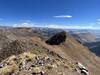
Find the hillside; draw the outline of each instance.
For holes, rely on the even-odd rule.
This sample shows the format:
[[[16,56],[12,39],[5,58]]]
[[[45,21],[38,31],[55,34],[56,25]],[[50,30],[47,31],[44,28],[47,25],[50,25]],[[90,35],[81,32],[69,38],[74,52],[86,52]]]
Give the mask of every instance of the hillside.
[[[83,32],[85,33],[77,32],[69,32],[73,37],[82,43],[85,43],[96,42],[96,36],[92,34],[89,32]]]
[[[100,41],[96,41],[98,42],[85,43],[84,45],[86,46],[94,53],[98,56],[100,57]]]
[[[94,32],[97,32],[95,29],[94,31],[91,30],[85,31],[83,32],[80,30],[80,31],[76,30],[75,32],[74,31],[69,31],[69,32],[80,43],[89,48],[92,52],[95,53],[97,56],[100,56],[100,40],[98,35],[99,35],[99,32],[98,33],[94,33]],[[93,32],[93,33],[92,33]]]
[[[63,39],[60,40],[62,43],[58,42],[60,44],[50,44],[46,42],[48,40],[53,43],[56,42],[51,40],[56,37],[64,36],[62,34],[59,36],[57,36],[58,34],[55,33],[57,33],[63,31],[61,30],[47,29],[42,31],[42,29],[28,28],[17,28],[11,29],[13,28],[4,30],[4,29],[0,31],[0,37],[1,35],[0,42],[0,59],[1,63],[0,64],[3,65],[0,69],[0,75],[13,75],[11,74],[20,75],[42,75],[41,73],[42,72],[46,73],[44,74],[43,75],[81,75],[76,70],[77,68],[75,62],[80,62],[85,66],[88,68],[90,75],[99,75],[100,73],[100,58],[95,55],[91,52],[90,52],[88,48],[85,47],[81,44],[76,41],[72,36],[67,33],[64,33],[65,36],[66,34],[66,38],[64,37],[60,37],[65,39],[61,40]],[[28,65],[26,65],[24,65],[24,69],[23,67],[23,63]],[[58,39],[59,42],[59,39],[57,38],[55,39]],[[57,35],[55,36],[52,35],[56,35],[55,34]],[[22,65],[20,65],[21,63]],[[33,64],[33,68],[32,66]],[[43,32],[40,32],[41,31]]]

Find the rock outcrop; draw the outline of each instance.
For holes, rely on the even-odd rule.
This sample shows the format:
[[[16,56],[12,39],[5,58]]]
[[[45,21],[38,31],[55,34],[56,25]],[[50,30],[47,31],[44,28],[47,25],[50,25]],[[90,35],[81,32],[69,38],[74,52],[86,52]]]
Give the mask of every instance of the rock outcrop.
[[[47,44],[54,45],[59,45],[64,42],[65,42],[66,38],[67,38],[66,33],[65,31],[58,33],[53,36],[46,41]]]

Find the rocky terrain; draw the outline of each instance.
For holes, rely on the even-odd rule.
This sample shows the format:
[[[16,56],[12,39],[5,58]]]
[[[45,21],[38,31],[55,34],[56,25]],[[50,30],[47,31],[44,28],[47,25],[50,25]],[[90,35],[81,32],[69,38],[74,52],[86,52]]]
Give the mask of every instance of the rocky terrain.
[[[62,30],[49,29],[33,28],[7,28],[9,29],[3,28],[5,29],[0,29],[0,62],[1,60],[0,67],[0,75],[82,75],[79,71],[81,70],[77,68],[76,62],[80,62],[88,69],[89,73],[89,75],[99,75],[100,73],[100,58],[98,57],[94,54],[86,47],[76,41],[70,34],[65,32]]]

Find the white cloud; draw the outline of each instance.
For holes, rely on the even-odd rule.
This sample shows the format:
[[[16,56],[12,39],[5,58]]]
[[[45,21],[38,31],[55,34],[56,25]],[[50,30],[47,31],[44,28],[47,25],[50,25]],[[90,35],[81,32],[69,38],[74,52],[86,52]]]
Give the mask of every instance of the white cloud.
[[[96,24],[99,25],[100,25],[100,19],[97,19]]]
[[[100,22],[96,22],[96,24],[100,25]]]
[[[35,27],[37,25],[33,23],[24,22],[19,24],[14,24],[13,27]]]
[[[87,26],[83,24],[81,25],[68,25],[54,24],[48,24],[42,25],[38,23],[27,22],[23,22],[18,24],[13,24],[13,27],[46,27],[50,28],[63,29],[100,29],[100,27],[98,27],[98,24],[92,23],[88,24]]]
[[[36,23],[22,22],[24,23],[14,24],[11,26],[15,27],[46,27],[46,26]]]
[[[35,24],[25,22],[25,23],[20,24],[20,26],[25,27],[33,27],[34,25]]]
[[[50,28],[63,29],[100,29],[100,28],[92,26],[91,25],[87,26],[75,25],[59,25],[51,24],[46,26],[44,26]]]
[[[96,20],[100,22],[100,19],[98,19]]]
[[[72,18],[72,16],[70,15],[60,15],[56,16],[52,16],[55,18]]]

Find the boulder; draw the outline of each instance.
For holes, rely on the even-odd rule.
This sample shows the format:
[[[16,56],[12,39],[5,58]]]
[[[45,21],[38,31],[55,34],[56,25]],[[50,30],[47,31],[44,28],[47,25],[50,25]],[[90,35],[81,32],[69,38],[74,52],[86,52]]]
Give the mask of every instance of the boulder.
[[[46,43],[50,45],[59,45],[64,42],[65,42],[67,35],[66,37],[66,32],[64,31],[61,32],[56,34],[47,40]]]

